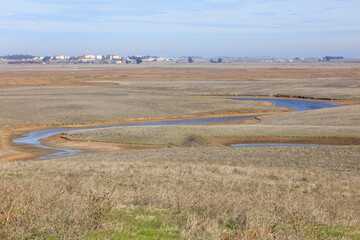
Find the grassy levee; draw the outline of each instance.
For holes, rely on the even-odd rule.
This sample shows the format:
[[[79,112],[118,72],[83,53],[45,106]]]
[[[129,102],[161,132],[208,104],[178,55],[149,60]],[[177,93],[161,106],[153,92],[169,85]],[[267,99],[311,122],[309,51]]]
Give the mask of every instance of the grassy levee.
[[[337,127],[291,126],[284,126],[280,129],[277,125],[263,126],[259,125],[249,126],[225,125],[227,126],[160,126],[138,127],[123,127],[107,129],[81,130],[71,131],[63,135],[63,137],[72,140],[85,140],[102,142],[115,143],[161,145],[168,145],[181,146],[187,143],[187,140],[193,136],[213,138],[220,137],[249,137],[253,136],[258,137],[292,137],[324,138],[328,137],[341,138],[359,138],[360,134],[360,127]]]
[[[111,239],[237,239],[241,238],[280,239],[358,239],[360,235],[359,213],[360,195],[360,148],[356,146],[346,147],[310,147],[238,149],[230,148],[188,148],[144,150],[89,154],[47,161],[2,163],[0,167],[0,201],[1,205],[0,224],[0,238],[11,239],[56,239],[60,238]]]
[[[107,129],[79,130],[66,133],[63,136],[68,139],[77,140],[84,140],[115,143],[123,143],[163,145],[170,145],[179,146],[186,145],[188,140],[193,136],[197,136],[210,138],[223,137],[266,137],[271,140],[269,137],[283,137],[308,138],[309,143],[321,142],[318,138],[334,138],[333,144],[337,144],[335,138],[352,138],[353,140],[360,139],[360,105],[355,105],[329,109],[325,109],[302,112],[294,112],[262,116],[257,117],[262,121],[252,125],[225,125],[203,126],[196,125],[188,126],[158,126],[136,127],[123,127]],[[359,141],[354,142],[354,144],[359,144]],[[329,140],[328,144],[332,144]],[[347,144],[351,144],[350,140]]]
[[[360,105],[354,105],[350,106],[344,106],[336,108],[325,109],[308,111],[302,112],[292,112],[285,115],[281,114],[282,115],[261,116],[259,117],[262,125],[270,125],[309,126],[355,126],[353,127],[360,126]]]

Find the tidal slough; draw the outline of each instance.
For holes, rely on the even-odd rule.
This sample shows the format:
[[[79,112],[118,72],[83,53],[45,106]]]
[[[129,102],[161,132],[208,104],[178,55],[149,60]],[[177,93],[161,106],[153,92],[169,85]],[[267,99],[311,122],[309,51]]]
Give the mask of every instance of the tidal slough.
[[[257,116],[243,116],[239,117],[229,117],[213,118],[193,119],[181,120],[163,121],[139,123],[128,124],[109,126],[75,128],[58,128],[34,131],[24,134],[22,137],[14,139],[13,142],[18,145],[26,145],[39,148],[51,150],[54,152],[32,160],[38,160],[56,158],[80,154],[84,151],[70,149],[53,147],[47,146],[41,143],[41,140],[53,136],[57,134],[74,130],[96,129],[100,129],[133,126],[154,126],[177,125],[202,124],[208,124],[223,123],[256,118]],[[281,99],[271,98],[228,98],[232,100],[243,101],[265,101],[273,103],[276,106],[290,108],[296,111],[303,111],[327,108],[339,107],[341,106],[334,103],[302,100]],[[237,147],[271,146],[318,146],[314,144],[299,144],[271,143],[267,144],[261,143],[263,144],[234,144],[230,146]]]

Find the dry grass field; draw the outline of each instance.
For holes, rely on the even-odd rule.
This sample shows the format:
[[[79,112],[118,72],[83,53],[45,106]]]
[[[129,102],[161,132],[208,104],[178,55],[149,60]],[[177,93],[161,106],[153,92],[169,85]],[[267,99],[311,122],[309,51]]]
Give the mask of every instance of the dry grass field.
[[[226,81],[252,80],[275,79],[304,79],[327,78],[347,78],[360,77],[360,67],[355,65],[335,66],[330,65],[320,66],[316,65],[312,66],[293,66],[273,65],[267,66],[261,65],[249,66],[245,65],[235,66],[228,66],[222,64],[218,66],[210,65],[201,66],[185,64],[177,66],[176,65],[164,66],[160,65],[156,66],[134,67],[113,66],[109,67],[95,67],[95,70],[81,70],[75,65],[54,66],[55,70],[48,70],[48,66],[36,69],[29,69],[18,71],[16,67],[9,67],[4,71],[0,71],[0,87],[19,86],[72,86],[102,84],[115,81],[184,81],[188,80],[195,81],[213,81],[217,80]],[[16,69],[14,72],[10,70]]]
[[[139,127],[123,127],[107,129],[81,130],[73,131],[63,134],[63,137],[73,140],[84,140],[100,142],[155,145],[176,146],[180,146],[188,144],[188,140],[195,137],[204,138],[204,145],[207,141],[211,146],[211,138],[224,137],[290,137],[302,139],[309,138],[309,143],[314,139],[314,143],[321,142],[321,138],[329,137],[338,138],[352,138],[352,145],[360,144],[360,127],[341,127],[285,126],[280,129],[278,126],[246,125],[220,125],[218,126],[161,126]],[[359,138],[358,141],[354,141],[354,138]]]
[[[171,119],[278,113],[258,116],[259,121],[253,124],[136,127],[96,130],[73,131],[63,135],[70,139],[120,144],[138,144],[153,145],[156,149],[124,149],[114,152],[90,152],[75,156],[41,161],[0,162],[0,239],[360,239],[360,104],[360,68],[355,65],[323,63],[325,65],[219,65],[119,66],[57,66],[0,66],[0,159],[18,154],[16,159],[26,158],[26,149],[12,144],[11,139],[17,135],[38,128],[53,128],[61,126],[88,126]],[[294,112],[267,104],[227,100],[227,96],[272,96],[277,94],[315,98],[340,99],[335,101],[349,106],[304,112]],[[232,140],[255,141],[260,137],[267,140],[322,139],[323,143],[332,139],[345,139],[346,146],[233,148],[222,146]]]
[[[67,239],[71,238],[98,239],[272,239],[356,239],[360,238],[359,217],[360,191],[360,147],[307,147],[238,149],[232,148],[190,148],[143,150],[88,154],[60,159],[32,162],[23,162],[1,163],[0,168],[0,201],[1,205],[0,226],[0,238],[11,239]]]

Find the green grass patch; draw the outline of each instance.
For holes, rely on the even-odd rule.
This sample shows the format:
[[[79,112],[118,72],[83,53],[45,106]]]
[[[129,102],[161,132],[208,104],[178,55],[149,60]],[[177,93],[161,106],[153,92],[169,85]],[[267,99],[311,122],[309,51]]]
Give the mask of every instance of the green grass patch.
[[[312,230],[314,234],[317,239],[352,239],[356,240],[360,239],[360,228],[358,227],[344,226],[333,226],[321,225],[317,225],[312,228]]]
[[[108,219],[117,230],[92,232],[85,237],[85,239],[179,239],[179,228],[173,221],[173,216],[167,212],[163,212],[159,210],[150,210],[141,208],[137,208],[133,210],[126,210],[119,212],[112,213],[108,215]]]
[[[351,239],[356,240],[360,239],[360,227],[354,226],[334,226],[315,224],[302,222],[282,221],[273,229],[273,233],[280,238],[282,238],[292,231],[293,233],[297,232],[297,236],[308,239]]]
[[[25,175],[21,174],[18,174],[10,173],[5,177],[10,178],[14,178],[21,179],[25,178]]]

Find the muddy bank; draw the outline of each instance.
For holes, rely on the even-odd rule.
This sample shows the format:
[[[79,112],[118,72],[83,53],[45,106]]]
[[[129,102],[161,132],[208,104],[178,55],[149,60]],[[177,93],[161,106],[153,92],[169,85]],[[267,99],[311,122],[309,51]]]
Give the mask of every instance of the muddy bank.
[[[216,112],[192,115],[161,117],[142,118],[122,119],[111,121],[94,121],[84,124],[75,124],[71,125],[67,124],[58,125],[54,124],[34,124],[11,126],[4,129],[0,132],[0,146],[5,150],[17,151],[21,153],[4,157],[0,157],[0,161],[25,160],[54,152],[53,151],[25,145],[20,145],[14,144],[13,140],[20,137],[28,132],[37,131],[48,129],[71,128],[81,128],[104,127],[118,125],[135,124],[148,123],[162,121],[192,120],[210,118],[227,118],[243,116],[243,117],[255,115],[264,115],[285,112],[290,110],[283,109],[278,111],[254,111],[256,112],[244,111],[243,112],[231,111],[222,112],[214,113]],[[78,142],[75,144],[64,144],[71,146],[78,146],[82,149],[87,150],[92,147],[87,147],[85,142]],[[135,146],[131,144],[127,145],[115,146],[117,148],[145,148],[148,146]],[[63,146],[59,140],[60,145],[53,143],[55,139],[62,140],[58,137],[53,139],[49,142],[53,146]],[[111,150],[114,146],[107,145],[104,149]],[[99,144],[93,144],[93,147],[100,149],[103,147],[95,146]],[[87,144],[91,144],[88,141]]]

